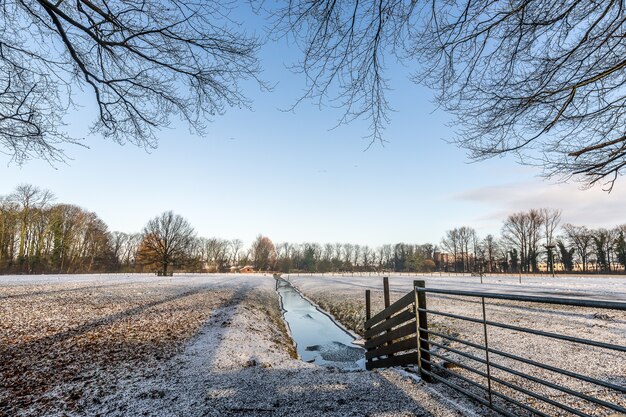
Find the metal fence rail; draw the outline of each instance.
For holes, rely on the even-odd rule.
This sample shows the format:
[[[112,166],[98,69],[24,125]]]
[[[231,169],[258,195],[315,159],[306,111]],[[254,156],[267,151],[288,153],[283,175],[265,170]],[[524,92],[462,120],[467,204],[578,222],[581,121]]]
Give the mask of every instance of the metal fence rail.
[[[506,379],[492,375],[492,370],[496,369],[519,380],[541,385],[550,389],[586,402],[605,411],[622,413],[626,416],[626,407],[565,386],[555,382],[494,362],[494,358],[503,358],[561,375],[573,380],[577,380],[621,394],[626,393],[626,387],[551,365],[535,361],[497,349],[489,347],[488,328],[494,327],[570,343],[604,349],[615,352],[626,352],[626,346],[519,326],[488,320],[485,305],[485,299],[491,299],[565,306],[626,311],[626,303],[553,297],[544,297],[424,288],[423,281],[415,281],[415,294],[443,294],[480,299],[482,316],[478,318],[444,312],[427,308],[425,303],[418,303],[417,312],[427,316],[435,315],[482,325],[483,329],[483,343],[479,344],[460,337],[454,337],[428,328],[427,324],[418,321],[419,325],[418,351],[421,352],[419,363],[422,374],[460,391],[505,415],[515,415],[510,409],[517,407],[535,415],[544,416],[551,415],[495,389],[496,384],[561,410],[566,413],[579,416],[589,416],[582,408],[567,404]],[[485,380],[486,385],[451,370],[439,364],[423,360],[426,354],[442,360]],[[483,352],[480,356],[451,347],[445,342],[453,342]],[[452,377],[477,390],[467,389],[451,381]],[[461,361],[450,358],[450,353],[465,359]],[[443,342],[434,342],[430,336],[436,337]],[[486,372],[476,368],[475,364],[480,364]],[[501,400],[496,402],[494,396]],[[431,346],[439,349],[434,351]]]
[[[491,320],[487,317],[486,300],[497,300],[620,311],[626,312],[626,303],[555,297],[549,297],[427,288],[423,281],[414,281],[414,290],[390,305],[388,280],[384,277],[385,309],[372,317],[370,313],[370,291],[366,290],[366,317],[365,328],[367,369],[412,364],[417,364],[425,382],[440,382],[507,416],[526,414],[549,417],[556,413],[586,417],[590,405],[595,415],[626,415],[626,386],[562,368],[489,346],[489,328],[498,328],[545,339],[622,354],[626,352],[626,346]],[[428,294],[455,296],[464,299],[479,299],[480,318],[427,308]],[[482,326],[479,343],[467,339],[467,335],[452,335],[430,328],[427,322],[436,316]],[[563,381],[573,381],[594,388],[590,391],[568,387]],[[605,394],[618,395],[619,404],[593,393],[600,390]],[[515,363],[527,367],[527,372],[514,368]],[[548,394],[535,388],[540,386],[548,390]],[[453,371],[452,367],[463,370],[463,374]],[[568,402],[562,398],[577,400]],[[545,375],[537,376],[542,371]]]

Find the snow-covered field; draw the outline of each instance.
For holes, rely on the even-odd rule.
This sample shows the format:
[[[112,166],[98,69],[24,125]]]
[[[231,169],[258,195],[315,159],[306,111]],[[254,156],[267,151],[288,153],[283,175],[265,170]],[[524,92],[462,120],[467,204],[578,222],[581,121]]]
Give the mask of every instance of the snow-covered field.
[[[543,276],[511,275],[485,275],[481,285],[481,277],[465,274],[392,274],[384,274],[390,277],[390,291],[404,294],[412,290],[414,280],[425,280],[427,287],[462,290],[478,290],[488,292],[504,292],[513,294],[536,295],[554,295],[564,297],[581,297],[602,300],[609,300],[626,302],[626,277],[622,276],[591,275],[585,276],[560,276],[552,277],[548,275]],[[331,283],[339,288],[382,290],[382,275],[327,274],[323,275],[303,274],[286,274],[286,278],[308,283],[302,285],[319,286],[326,286]]]
[[[442,386],[426,386],[400,370],[349,372],[321,367],[295,359],[293,348],[280,315],[273,276],[258,275],[188,275],[169,277],[156,277],[152,275],[100,275],[64,276],[2,276],[0,280],[0,416],[212,416],[235,415],[317,416],[324,415],[363,416],[437,416],[490,415],[488,411]]]
[[[626,279],[615,277],[522,277],[522,285],[518,276],[501,276],[483,277],[483,285],[479,277],[463,276],[395,276],[389,277],[392,301],[411,291],[414,279],[425,279],[426,287],[575,298],[577,297],[626,302]],[[486,310],[487,320],[626,346],[626,312],[495,300],[487,300]],[[490,347],[529,359],[626,386],[626,353],[548,339],[544,337],[489,326],[488,336]],[[289,280],[304,293],[337,317],[348,327],[361,333],[364,316],[364,293],[367,288],[372,290],[373,314],[383,309],[382,290],[382,278],[378,276],[306,276],[290,275]],[[626,406],[626,396],[603,390],[594,385],[577,382],[559,375],[501,357],[492,354],[492,361],[555,383]],[[447,317],[429,315],[430,328],[445,334],[483,345],[484,340],[483,329],[481,325]],[[480,300],[432,294],[427,295],[429,309],[482,319],[482,307]],[[493,375],[575,406],[579,406],[592,415],[607,415],[600,408],[589,405],[536,383],[530,383],[503,371],[491,369]],[[485,372],[485,367],[456,354],[451,354],[450,358]],[[452,341],[448,346],[484,358],[483,353]],[[542,409],[549,415],[559,415],[558,410],[535,401],[526,402]],[[454,369],[464,376],[472,378],[486,385],[485,380],[466,371]],[[499,386],[500,391],[510,395],[511,391]],[[525,396],[514,394],[516,398],[525,401]],[[443,345],[443,339],[432,338]]]

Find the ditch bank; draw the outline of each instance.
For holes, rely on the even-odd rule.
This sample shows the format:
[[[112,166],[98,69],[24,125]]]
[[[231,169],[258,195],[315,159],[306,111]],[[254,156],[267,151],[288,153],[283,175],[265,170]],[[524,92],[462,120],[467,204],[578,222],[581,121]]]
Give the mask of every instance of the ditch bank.
[[[283,316],[300,357],[304,361],[327,367],[334,367],[346,370],[360,370],[365,369],[365,349],[354,345],[356,338],[338,323],[328,314],[317,307],[305,297],[285,279],[277,278],[276,283],[276,289],[279,295]]]

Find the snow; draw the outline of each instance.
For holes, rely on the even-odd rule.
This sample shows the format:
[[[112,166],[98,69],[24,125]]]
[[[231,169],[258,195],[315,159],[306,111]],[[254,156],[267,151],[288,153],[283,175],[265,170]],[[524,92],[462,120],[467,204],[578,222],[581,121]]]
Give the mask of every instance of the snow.
[[[293,348],[281,321],[274,277],[259,275],[215,275],[157,277],[150,275],[122,275],[0,277],[0,307],[5,315],[15,313],[36,323],[22,330],[19,320],[6,324],[16,339],[1,341],[19,346],[27,338],[41,338],[38,334],[26,333],[42,331],[41,323],[54,324],[62,318],[21,309],[30,304],[40,310],[60,303],[64,305],[63,330],[51,327],[51,335],[43,340],[55,349],[58,334],[67,334],[67,349],[82,349],[80,360],[56,363],[56,357],[45,357],[46,364],[51,361],[60,367],[76,366],[71,378],[58,378],[48,383],[36,397],[23,402],[0,391],[0,413],[21,416],[213,416],[236,415],[308,416],[329,415],[356,416],[466,416],[462,409],[473,409],[480,415],[492,414],[456,393],[438,387],[436,394],[424,389],[424,384],[394,369],[374,372],[347,371],[310,364],[293,358]],[[98,355],[129,352],[123,349],[129,342],[118,330],[118,320],[127,329],[140,332],[142,328],[152,329],[139,335],[148,337],[154,329],[159,337],[172,341],[174,348],[162,351],[156,356],[142,351],[133,360],[99,363]],[[195,312],[195,317],[207,316],[204,322],[191,336],[180,339],[188,333],[177,333],[177,326],[190,312]],[[164,306],[154,314],[126,315],[128,305]],[[43,356],[31,356],[29,362],[21,361],[27,376],[45,366]],[[83,320],[99,320],[100,333],[74,331],[85,327]],[[14,362],[4,356],[0,360],[3,370],[10,369]],[[114,317],[104,322],[95,314],[104,309],[103,317]],[[92,343],[84,346],[79,344],[87,335]],[[452,397],[456,403],[441,400],[442,391],[447,399]],[[175,304],[159,304],[174,298]],[[99,340],[107,341],[107,346],[101,346]],[[6,386],[0,384],[0,390],[9,390]],[[193,297],[180,297],[193,292]]]
[[[371,372],[326,368],[295,359],[289,335],[280,317],[274,279],[271,275],[193,274],[158,277],[146,274],[102,275],[0,276],[0,350],[21,355],[18,370],[16,358],[0,353],[0,371],[20,375],[22,383],[35,375],[42,378],[42,387],[25,386],[21,391],[0,382],[0,415],[35,416],[117,416],[136,415],[159,416],[285,415],[459,416],[490,415],[488,410],[441,384],[428,385],[415,379],[416,375],[395,369]],[[495,276],[479,277],[444,275],[390,275],[392,302],[412,289],[414,279],[425,279],[427,287],[626,301],[626,279],[619,277],[574,276],[570,277],[521,276]],[[626,313],[493,300],[487,303],[487,319],[626,346]],[[626,386],[626,361],[623,354],[489,327],[490,347]],[[350,328],[345,318],[353,315],[357,323],[363,320],[364,289],[372,289],[373,312],[382,308],[382,280],[380,276],[292,275],[287,278],[308,298],[320,305],[335,308],[334,315]],[[556,383],[626,405],[625,397],[493,355],[493,361]],[[432,329],[483,344],[482,327],[434,315],[429,323]],[[481,303],[432,294],[428,295],[429,308],[481,318]],[[563,395],[534,383],[530,386],[539,392],[566,401]],[[492,374],[521,385],[525,382],[492,368]],[[584,411],[593,415],[601,413],[599,409],[580,404]],[[549,415],[561,415],[553,409],[543,408]],[[23,345],[33,350],[20,354]],[[48,369],[57,369],[56,374],[45,374]],[[462,350],[463,346],[453,343],[449,346]],[[348,315],[339,314],[348,307]]]
[[[414,279],[425,279],[426,287],[530,295],[591,298],[597,300],[626,301],[626,279],[618,277],[573,276],[569,277],[523,276],[521,285],[518,276],[485,276],[481,285],[479,277],[461,276],[442,276],[389,275],[392,302],[412,290]],[[620,345],[626,347],[626,312],[486,299],[486,320]],[[599,379],[626,386],[626,353],[550,339],[540,336],[489,326],[488,331],[489,346],[508,353]],[[342,316],[342,309],[350,308],[354,323],[362,321],[357,310],[363,310],[365,289],[372,289],[372,315],[383,309],[382,278],[378,276],[356,276],[346,275],[289,276],[290,281],[304,293],[320,304],[334,311],[336,316]],[[497,355],[489,355],[492,362],[580,391],[626,407],[626,397],[591,384],[581,382]],[[484,345],[483,328],[480,324],[429,314],[429,327],[439,332],[478,344]],[[428,309],[482,319],[482,307],[480,299],[434,294],[427,294]],[[532,383],[492,367],[492,375],[583,409],[592,415],[603,414],[601,408],[575,399],[537,383]],[[437,352],[443,354],[454,360],[486,372],[486,367],[457,354],[447,352],[443,349],[433,348]],[[549,415],[561,415],[557,409],[537,404],[496,384],[502,392],[540,408]],[[483,352],[453,341],[449,347],[484,358]],[[486,380],[461,369],[454,369],[460,374],[486,385]],[[446,344],[445,339],[433,337],[433,341]]]
[[[559,276],[554,277],[547,275],[543,276],[521,275],[521,285],[519,275],[484,275],[482,285],[480,277],[439,273],[427,274],[396,274],[392,273],[384,275],[389,276],[391,292],[406,293],[412,290],[414,280],[424,280],[427,287],[444,289],[467,290],[490,292],[500,292],[527,295],[545,295],[549,293],[554,296],[571,297],[581,297],[599,300],[609,300],[626,302],[626,276],[595,276],[591,275]],[[350,274],[300,275],[290,274],[286,278],[295,279],[302,283],[305,278],[308,282],[303,288],[307,285],[316,286],[330,284],[342,288],[382,289],[382,275],[354,275]]]

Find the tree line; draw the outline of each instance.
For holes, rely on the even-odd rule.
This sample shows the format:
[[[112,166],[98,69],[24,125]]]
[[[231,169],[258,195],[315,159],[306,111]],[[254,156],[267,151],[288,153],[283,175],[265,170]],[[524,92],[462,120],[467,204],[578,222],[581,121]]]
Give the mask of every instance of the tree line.
[[[55,202],[53,192],[23,183],[7,196],[0,196],[0,273],[88,273],[111,272],[156,272],[166,275],[174,270],[192,272],[233,272],[244,270],[292,272],[426,272],[443,271],[452,272],[529,273],[542,271],[623,272],[626,268],[626,224],[609,229],[591,229],[583,225],[561,224],[561,210],[537,209],[511,214],[504,220],[500,236],[488,235],[481,238],[473,227],[461,226],[447,231],[439,244],[413,244],[405,243],[387,244],[376,247],[347,243],[274,243],[268,236],[259,235],[248,249],[241,240],[199,237],[189,222],[179,215],[169,211],[149,220],[140,233],[111,232],[105,222],[94,213],[74,205]]]
[[[583,225],[561,224],[561,210],[544,208],[512,213],[503,222],[500,237],[495,237],[490,234],[481,239],[474,229],[468,226],[459,227],[447,231],[441,243],[443,250],[447,252],[441,256],[440,265],[443,270],[459,272],[494,272],[527,273],[563,271],[568,272],[623,272],[626,268],[626,223],[609,229],[605,228],[593,229]]]

